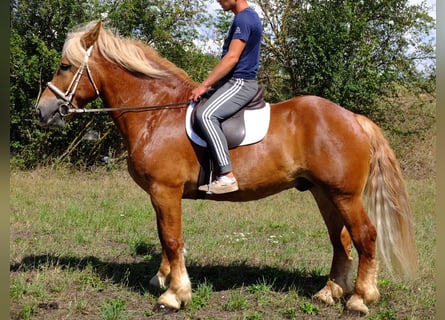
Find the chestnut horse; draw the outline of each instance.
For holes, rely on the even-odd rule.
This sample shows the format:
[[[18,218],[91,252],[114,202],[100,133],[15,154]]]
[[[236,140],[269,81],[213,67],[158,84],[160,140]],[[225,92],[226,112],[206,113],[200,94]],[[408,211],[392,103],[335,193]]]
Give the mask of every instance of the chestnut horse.
[[[198,180],[201,164],[208,158],[206,149],[195,144],[187,137],[185,127],[186,104],[191,91],[197,84],[181,69],[158,55],[156,51],[139,41],[121,38],[97,22],[91,22],[68,35],[63,49],[60,66],[39,99],[36,114],[42,127],[64,126],[67,106],[76,111],[99,96],[125,141],[128,152],[128,170],[134,181],[148,193],[156,213],[158,232],[162,248],[162,259],[159,270],[150,282],[166,289],[158,300],[157,307],[176,310],[191,301],[192,290],[184,259],[184,245],[181,212],[181,200],[203,198],[220,201],[247,201],[259,199],[293,187],[301,191],[309,190],[313,194],[328,230],[333,249],[333,256],[328,282],[314,297],[330,304],[345,296],[349,298],[345,308],[367,314],[367,304],[378,301],[377,274],[378,270],[377,253],[389,270],[409,276],[415,275],[417,262],[412,218],[406,190],[397,159],[377,125],[367,118],[353,113],[324,98],[313,96],[296,97],[270,106],[270,124],[266,136],[258,143],[230,149],[234,171],[239,181],[239,191],[221,195],[211,195],[198,191]],[[352,244],[358,252],[358,269],[354,285],[351,252]],[[159,106],[156,108],[124,109],[135,106]],[[165,107],[177,104],[175,108]],[[366,200],[366,212],[363,194]]]

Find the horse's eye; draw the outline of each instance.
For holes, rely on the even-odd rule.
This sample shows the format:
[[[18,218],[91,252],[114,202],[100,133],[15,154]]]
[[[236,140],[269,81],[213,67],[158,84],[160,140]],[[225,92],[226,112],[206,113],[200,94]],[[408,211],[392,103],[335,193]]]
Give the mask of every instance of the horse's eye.
[[[64,71],[66,71],[70,70],[71,66],[70,64],[61,63],[60,65],[60,69]]]

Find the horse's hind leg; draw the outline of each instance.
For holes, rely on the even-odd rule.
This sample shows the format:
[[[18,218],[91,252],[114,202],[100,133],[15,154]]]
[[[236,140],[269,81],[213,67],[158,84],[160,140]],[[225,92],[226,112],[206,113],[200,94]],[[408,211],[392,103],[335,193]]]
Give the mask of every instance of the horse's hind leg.
[[[328,304],[334,304],[334,300],[339,299],[353,291],[352,270],[352,263],[351,250],[352,242],[348,231],[344,226],[344,221],[339,214],[338,210],[329,199],[326,198],[322,192],[318,192],[317,188],[310,191],[312,191],[323,218],[328,229],[329,236],[333,247],[333,257],[328,281],[324,288],[319,291],[314,297]]]
[[[377,286],[377,280],[378,264],[376,258],[376,243],[377,233],[375,228],[364,209],[361,197],[357,197],[353,199],[347,199],[342,201],[340,207],[345,218],[347,227],[359,256],[358,269],[354,293],[347,303],[345,308],[367,314],[368,310],[366,304],[376,302],[380,296]]]
[[[349,254],[351,239],[359,255],[357,278],[352,297],[347,301],[346,308],[352,310],[367,314],[368,310],[366,304],[374,302],[379,299],[379,292],[377,288],[377,263],[375,255],[376,253],[376,231],[364,209],[362,201],[360,196],[341,196],[333,197],[332,201],[320,194],[313,192],[329,230],[330,237],[334,248],[334,255],[330,275],[330,280],[325,287],[316,296],[327,302],[331,302],[327,299],[323,299],[323,295],[330,294],[332,298],[338,298],[340,292],[335,291],[339,288],[343,289],[342,295],[349,293],[352,286],[350,270],[351,272],[352,262]]]

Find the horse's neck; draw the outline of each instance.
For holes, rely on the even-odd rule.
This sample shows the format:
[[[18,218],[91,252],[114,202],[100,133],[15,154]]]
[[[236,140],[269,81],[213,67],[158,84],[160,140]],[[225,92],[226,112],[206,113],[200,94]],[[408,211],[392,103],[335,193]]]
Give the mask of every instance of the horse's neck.
[[[131,149],[143,136],[149,141],[152,134],[159,130],[168,126],[169,130],[173,130],[171,122],[180,125],[184,123],[174,117],[185,118],[186,105],[192,86],[181,79],[173,76],[157,79],[150,79],[133,75],[120,69],[120,75],[117,71],[109,73],[115,75],[104,84],[103,93],[102,98],[106,107],[110,108],[127,107],[143,107],[160,106],[146,111],[129,111],[112,113],[112,117],[127,145]],[[166,110],[161,105],[180,103],[184,102],[184,105],[174,109]]]
[[[157,106],[187,101],[189,93],[192,89],[191,84],[186,83],[181,79],[174,76],[168,76],[158,79],[141,77],[124,71],[120,68],[120,72],[110,72],[114,75],[105,81],[103,92],[103,100],[107,107],[111,108],[120,107]]]

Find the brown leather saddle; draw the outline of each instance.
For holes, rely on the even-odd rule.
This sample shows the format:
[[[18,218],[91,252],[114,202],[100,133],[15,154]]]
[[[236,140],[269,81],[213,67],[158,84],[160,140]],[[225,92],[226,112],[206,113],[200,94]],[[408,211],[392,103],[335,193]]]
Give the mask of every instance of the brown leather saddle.
[[[249,103],[232,116],[221,123],[222,130],[227,140],[228,146],[230,149],[239,146],[245,137],[246,133],[246,130],[244,118],[244,114],[246,110],[260,109],[265,107],[266,103],[264,99],[264,87],[261,85],[259,85],[258,90],[256,94]],[[200,129],[195,125],[195,113],[197,109],[205,103],[216,90],[209,90],[206,94],[202,96],[200,100],[194,108],[191,117],[191,124],[193,129],[198,135],[202,136]]]

